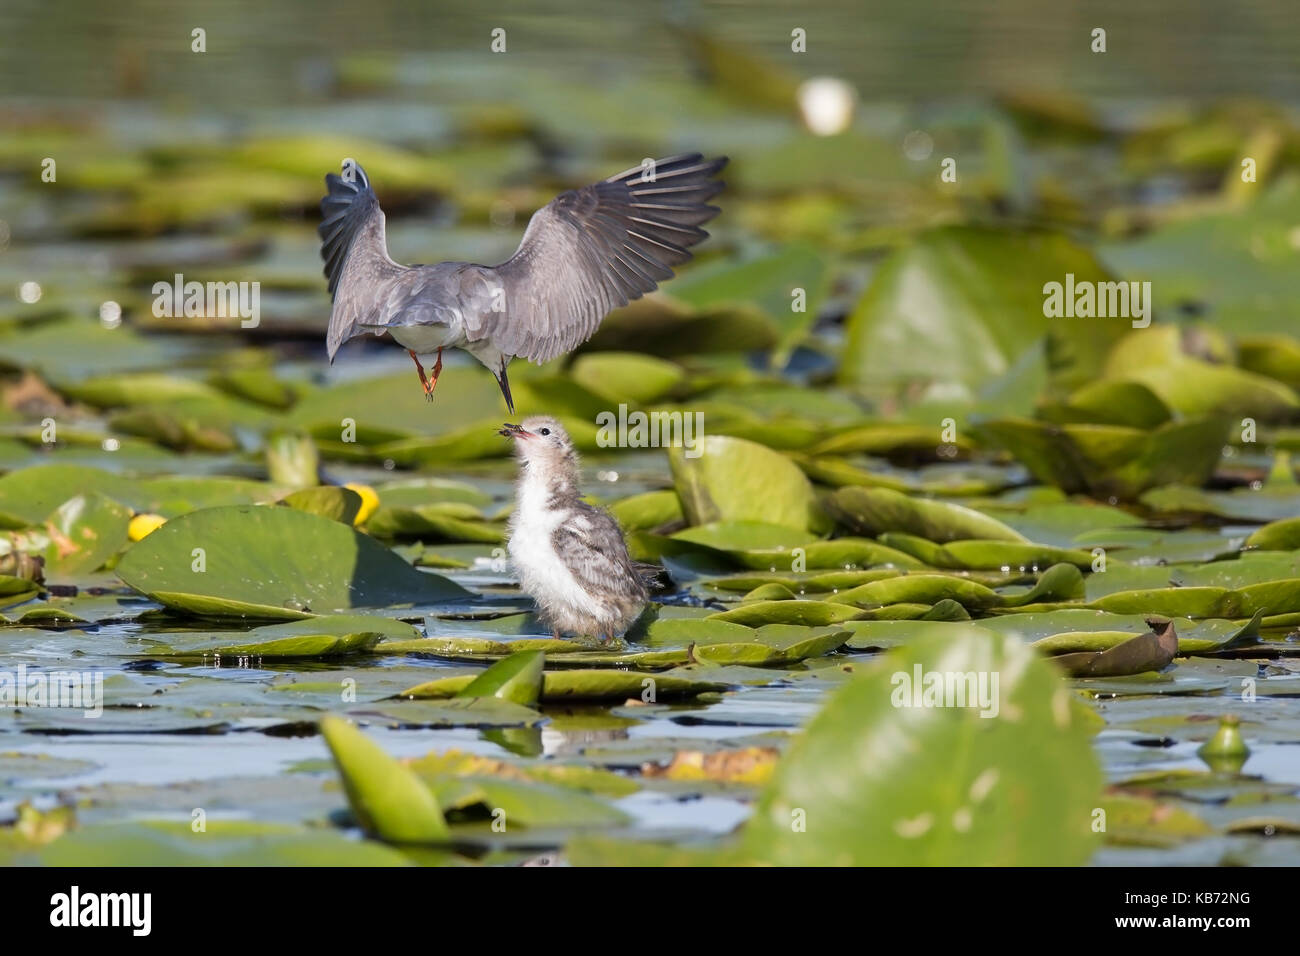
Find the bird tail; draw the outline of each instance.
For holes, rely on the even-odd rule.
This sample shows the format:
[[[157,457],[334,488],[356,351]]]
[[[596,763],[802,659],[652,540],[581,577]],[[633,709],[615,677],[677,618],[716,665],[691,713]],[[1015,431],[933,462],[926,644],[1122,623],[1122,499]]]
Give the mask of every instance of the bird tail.
[[[664,569],[658,565],[641,562],[633,561],[632,566],[635,573],[645,588],[650,591],[659,590],[663,582]]]

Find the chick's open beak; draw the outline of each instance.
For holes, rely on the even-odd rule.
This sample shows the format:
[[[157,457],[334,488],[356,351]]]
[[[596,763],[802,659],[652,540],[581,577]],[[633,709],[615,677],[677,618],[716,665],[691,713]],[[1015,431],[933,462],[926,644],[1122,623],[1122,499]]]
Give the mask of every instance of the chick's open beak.
[[[534,434],[524,429],[521,425],[509,423],[504,423],[503,427],[498,433],[504,437],[526,439],[536,437]]]

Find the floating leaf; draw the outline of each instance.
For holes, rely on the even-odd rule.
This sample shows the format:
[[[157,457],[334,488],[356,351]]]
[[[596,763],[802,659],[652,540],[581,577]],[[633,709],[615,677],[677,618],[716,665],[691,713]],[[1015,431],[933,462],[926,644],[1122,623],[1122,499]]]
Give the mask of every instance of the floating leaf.
[[[1088,827],[1101,783],[1086,728],[1075,718],[1062,683],[1025,644],[974,630],[926,640],[890,652],[880,664],[840,688],[785,755],[746,828],[745,845],[756,858],[780,865],[1009,865],[1076,865],[1087,860],[1096,841]],[[984,677],[991,690],[993,674],[1002,678],[996,693],[997,714],[971,706],[917,707],[924,688],[908,686],[914,675],[938,675],[941,691],[949,673]]]
[[[1068,273],[1078,281],[1103,282],[1109,278],[1090,252],[1062,235],[1015,233],[984,228],[946,227],[925,234],[884,261],[847,322],[848,336],[840,373],[841,381],[875,386],[919,380],[962,383],[973,389],[1006,372],[1021,354],[1038,340],[1047,339],[1054,373],[1062,388],[1078,388],[1099,372],[1108,345],[1130,327],[1127,319],[1076,320],[1046,317],[1044,281],[1065,282]]]
[[[809,600],[760,601],[711,615],[709,620],[731,622],[753,627],[769,624],[788,624],[819,627],[853,619],[862,615],[858,608],[844,604]]]
[[[614,403],[625,402],[635,406],[655,401],[665,396],[685,380],[685,371],[675,363],[636,353],[603,352],[580,355],[569,368],[573,380]]]
[[[879,488],[848,487],[837,490],[829,497],[828,506],[838,521],[856,533],[875,535],[885,532],[902,532],[940,543],[964,539],[985,539],[1024,542],[1023,536],[996,520],[964,506],[933,500],[913,498],[895,491]]]
[[[629,699],[640,699],[649,691],[653,700],[670,700],[691,698],[703,693],[717,692],[727,689],[725,684],[659,674],[653,676],[611,669],[567,669],[543,673],[540,700],[548,704],[569,701],[623,701]],[[443,699],[458,696],[475,678],[472,674],[436,679],[407,689],[399,696],[430,699]]]
[[[1288,551],[1300,549],[1300,517],[1293,517],[1271,522],[1253,532],[1245,541],[1245,547],[1266,550]]]
[[[1117,425],[1089,424],[1057,425],[1025,419],[1005,419],[978,423],[974,430],[985,441],[1010,452],[1042,482],[1057,486],[1067,493],[1087,492],[1097,497],[1132,499],[1148,488],[1178,480],[1199,484],[1207,480],[1218,462],[1227,431],[1227,421],[1215,417],[1165,423],[1152,431]]]
[[[253,628],[243,634],[246,640],[235,639],[232,635],[218,636],[213,634],[185,635],[185,642],[173,641],[171,645],[151,648],[148,653],[157,657],[250,659],[255,661],[334,657],[371,650],[383,637],[398,638],[417,633],[410,625],[384,618],[356,615],[327,615],[302,620]]]
[[[131,520],[131,510],[113,499],[96,492],[90,492],[70,499],[58,507],[45,521],[44,529],[50,540],[44,554],[48,578],[58,580],[93,572],[101,567],[128,542],[128,530]]]
[[[459,600],[468,593],[447,579],[414,569],[388,549],[347,525],[288,508],[237,506],[202,510],[176,518],[130,548],[118,564],[117,574],[130,586],[169,607],[205,616],[293,619],[326,612],[401,604],[433,604]]]
[[[818,532],[829,526],[807,479],[797,465],[784,456],[756,443],[733,437],[710,435],[704,439],[700,457],[687,457],[682,448],[669,449],[669,461],[684,513],[692,526],[722,521],[758,521]]]
[[[625,531],[649,530],[684,521],[680,500],[675,490],[665,490],[644,493],[619,500],[610,504],[607,510],[620,524]]]
[[[74,830],[47,846],[38,856],[44,865],[58,867],[105,866],[359,866],[410,866],[410,858],[377,842],[361,841],[315,828],[261,822],[213,819],[206,822],[204,831],[196,832],[189,821],[163,820],[99,824]]]
[[[1165,621],[1152,621],[1151,632],[1127,640],[1103,651],[1070,653],[1054,657],[1052,662],[1074,677],[1115,677],[1162,670],[1170,664],[1178,651],[1178,637],[1172,623]]]
[[[544,651],[520,651],[491,666],[460,691],[458,697],[496,697],[526,706],[536,706],[542,687],[542,677],[545,659]]]
[[[292,493],[280,500],[282,504],[308,513],[317,515],[347,524],[353,524],[361,508],[362,500],[359,494],[349,489],[340,487],[316,487],[303,489]]]
[[[320,723],[320,730],[339,770],[352,812],[367,833],[391,843],[416,844],[445,841],[449,836],[446,823],[433,795],[420,779],[347,721],[337,717],[324,717]]]

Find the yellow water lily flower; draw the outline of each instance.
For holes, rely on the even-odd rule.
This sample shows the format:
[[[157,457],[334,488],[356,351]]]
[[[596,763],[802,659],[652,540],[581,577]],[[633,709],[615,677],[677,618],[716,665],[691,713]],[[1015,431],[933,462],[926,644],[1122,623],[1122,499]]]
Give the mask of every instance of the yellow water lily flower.
[[[128,527],[128,536],[132,542],[139,541],[160,527],[166,522],[165,518],[159,515],[150,513],[142,513],[132,517]]]
[[[362,504],[353,520],[354,526],[361,526],[376,511],[379,505],[379,497],[371,486],[355,482],[344,483],[344,487],[353,491],[361,497]]]

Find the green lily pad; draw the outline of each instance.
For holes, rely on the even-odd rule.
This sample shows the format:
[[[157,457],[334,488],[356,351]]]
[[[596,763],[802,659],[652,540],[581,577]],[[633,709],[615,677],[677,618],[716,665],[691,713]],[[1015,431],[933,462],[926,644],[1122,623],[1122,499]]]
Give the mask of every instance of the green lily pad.
[[[603,352],[582,355],[575,360],[569,370],[573,380],[614,403],[625,402],[635,406],[655,401],[662,398],[686,380],[685,371],[676,363],[636,353]]]
[[[1266,550],[1288,551],[1300,549],[1300,517],[1293,517],[1271,522],[1253,532],[1245,541],[1245,547]]]
[[[884,565],[900,568],[921,567],[923,562],[903,551],[868,539],[849,537],[844,537],[825,541],[815,541],[800,545],[805,566],[810,569],[850,568],[865,568]],[[783,548],[755,548],[730,555],[741,566],[758,569],[776,569],[790,566],[792,560],[798,556]]]
[[[682,530],[672,535],[673,540],[701,545],[711,549],[731,552],[778,547],[798,548],[809,543],[809,533],[796,527],[749,520],[736,521],[722,521],[704,524]]]
[[[128,585],[170,608],[209,617],[238,617],[289,620],[327,612],[402,604],[434,604],[462,600],[468,592],[446,578],[418,571],[368,536],[338,522],[288,508],[250,506],[205,509],[171,520],[128,550],[119,563],[116,572]]]
[[[860,609],[846,604],[809,600],[784,600],[780,601],[760,601],[711,615],[708,620],[735,623],[753,627],[771,624],[787,624],[820,627],[853,619],[861,615]]]
[[[848,487],[839,489],[830,496],[827,505],[838,521],[856,533],[874,535],[884,532],[902,532],[940,543],[964,539],[982,539],[1025,542],[1022,535],[998,521],[965,506],[928,499],[913,498],[892,490],[880,488]]]
[[[380,843],[356,840],[315,828],[250,821],[208,820],[203,831],[194,832],[190,821],[160,820],[101,824],[72,830],[43,848],[37,855],[42,865],[58,867],[81,866],[187,866],[409,866],[412,862],[405,855]]]
[[[542,677],[546,654],[541,651],[520,651],[494,664],[468,684],[458,695],[464,697],[496,697],[526,706],[535,706],[542,689]]]
[[[651,530],[683,521],[684,517],[680,501],[675,490],[666,490],[642,493],[610,503],[607,510],[620,524],[625,531]]]
[[[120,476],[96,468],[66,464],[35,465],[11,472],[0,478],[0,518],[6,527],[20,528],[38,524],[50,516],[53,511],[69,499],[94,491],[119,500],[125,500],[122,494],[129,482]]]
[[[1018,233],[983,228],[949,227],[930,231],[891,255],[878,269],[869,288],[847,321],[848,336],[839,378],[844,382],[875,386],[919,380],[962,383],[973,389],[1008,371],[1027,348],[1046,338],[1058,389],[1074,389],[1084,384],[1099,373],[1108,345],[1131,327],[1127,318],[1079,320],[1045,317],[1043,281],[1064,282],[1068,273],[1079,281],[1104,282],[1110,278],[1090,252],[1062,235]],[[1026,281],[1026,276],[1041,277],[1039,281]]]
[[[984,441],[1009,451],[1041,481],[1069,493],[1086,492],[1101,498],[1135,499],[1143,490],[1174,481],[1205,483],[1219,461],[1227,431],[1227,421],[1217,418],[1203,418],[1165,423],[1152,430],[1106,424],[1074,424],[1058,425],[1024,419],[1009,419],[981,422],[974,429]]]
[[[528,828],[590,828],[622,825],[631,821],[628,815],[600,799],[564,788],[531,781],[510,780],[489,776],[424,776],[424,780],[445,812],[477,810],[479,816],[488,817],[507,834],[513,825]]]
[[[746,829],[744,843],[756,857],[776,864],[841,865],[1076,865],[1088,860],[1097,840],[1089,828],[1101,781],[1086,728],[1073,715],[1067,692],[1046,663],[1020,642],[974,630],[926,640],[889,652],[879,665],[841,687],[785,755]],[[912,705],[924,699],[923,688],[907,686],[916,675],[943,674],[986,675],[986,690],[992,691],[992,675],[999,675],[997,716],[984,717],[993,707]]]
[[[229,635],[219,636],[213,634],[187,635],[184,642],[149,649],[150,656],[194,659],[221,658],[271,660],[336,657],[370,650],[383,638],[399,638],[417,633],[410,625],[384,618],[358,615],[327,615],[298,621],[255,627],[243,634],[248,640],[238,640]]]
[[[70,498],[59,507],[45,520],[44,527],[50,542],[44,553],[47,577],[58,580],[92,572],[100,568],[128,542],[127,530],[131,519],[130,508],[96,491]]]
[[[647,694],[652,702],[693,698],[703,693],[720,692],[727,688],[726,684],[660,674],[650,675],[610,669],[567,669],[543,673],[540,699],[545,705],[570,701],[623,701],[629,699],[644,699]],[[404,690],[399,696],[428,699],[447,699],[457,696],[476,679],[473,674],[435,679]]]
[[[402,844],[417,844],[446,841],[449,831],[435,797],[421,780],[348,722],[338,717],[326,717],[320,721],[320,730],[339,771],[353,814],[366,832],[387,842]]]
[[[351,489],[340,487],[317,487],[303,489],[294,492],[280,500],[283,505],[349,525],[353,523],[362,505],[361,496]]]
[[[367,528],[372,534],[382,537],[418,537],[425,540],[435,541],[497,543],[503,540],[503,526],[483,521],[481,515],[473,505],[461,502],[439,502],[412,507],[381,506],[367,522]]]
[[[933,567],[958,570],[1035,569],[1059,563],[1070,563],[1082,569],[1090,568],[1094,559],[1090,551],[997,540],[960,540],[941,545],[913,535],[887,531],[879,536],[882,543],[912,555]]]
[[[805,475],[790,459],[759,444],[729,436],[709,435],[703,441],[700,457],[687,457],[683,448],[670,448],[669,462],[684,514],[693,526],[721,521],[758,521],[817,532],[826,530],[829,524]]]

